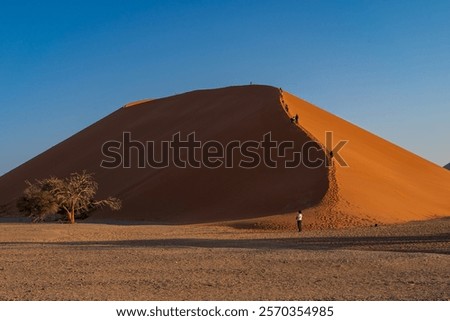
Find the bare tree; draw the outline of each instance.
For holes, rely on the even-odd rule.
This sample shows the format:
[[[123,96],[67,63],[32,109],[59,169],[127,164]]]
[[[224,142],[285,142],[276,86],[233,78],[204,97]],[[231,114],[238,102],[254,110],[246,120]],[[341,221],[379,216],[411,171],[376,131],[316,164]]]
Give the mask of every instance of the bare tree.
[[[98,190],[98,184],[94,179],[92,174],[83,171],[82,173],[73,173],[68,177],[64,179],[53,177],[44,180],[36,181],[36,185],[28,183],[29,187],[25,190],[24,195],[18,203],[19,210],[30,213],[34,217],[39,217],[41,221],[47,215],[55,214],[54,208],[49,205],[56,204],[57,208],[56,212],[63,211],[66,215],[69,222],[74,223],[76,216],[80,217],[95,209],[103,207],[108,207],[115,211],[121,209],[121,200],[112,197],[102,200],[95,200],[94,198]],[[35,202],[39,203],[49,201],[48,207],[42,206],[38,208],[31,213],[27,208]],[[31,192],[35,193],[32,199],[26,196]]]

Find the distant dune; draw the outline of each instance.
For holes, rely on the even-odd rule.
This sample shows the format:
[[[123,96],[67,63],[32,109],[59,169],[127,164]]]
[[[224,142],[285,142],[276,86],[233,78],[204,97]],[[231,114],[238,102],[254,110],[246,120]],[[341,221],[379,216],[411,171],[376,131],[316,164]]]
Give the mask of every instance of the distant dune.
[[[443,167],[450,170],[450,163],[448,163],[448,164]]]
[[[170,223],[228,222],[237,226],[284,227],[292,226],[293,212],[299,209],[305,210],[305,223],[312,228],[338,227],[419,220],[450,215],[450,172],[290,94],[268,86],[253,85],[196,91],[170,97],[127,104],[122,108],[10,172],[0,177],[0,204],[8,204],[6,216],[18,216],[13,205],[25,186],[24,181],[53,175],[60,176],[85,169],[94,173],[100,185],[100,196],[116,196],[124,200],[121,212],[97,211],[91,219],[125,220]],[[194,131],[199,141],[215,140],[225,145],[233,140],[246,141],[261,141],[263,135],[270,132],[275,141],[293,141],[298,151],[304,143],[312,140],[316,151],[313,156],[325,162],[329,156],[325,140],[325,131],[332,131],[335,144],[340,140],[349,140],[340,153],[350,167],[334,166],[330,168],[323,165],[313,169],[303,166],[288,169],[283,166],[269,168],[262,164],[253,169],[243,169],[236,166],[245,157],[237,155],[233,159],[233,168],[201,169],[169,167],[163,169],[137,168],[137,158],[133,153],[132,168],[105,169],[100,167],[102,145],[109,140],[122,140],[123,132],[130,132],[133,140],[162,142],[179,132],[183,138]],[[299,114],[299,127],[290,122],[289,117]],[[155,150],[157,160],[161,152]],[[288,150],[286,156],[292,156],[292,151]],[[288,113],[283,107],[288,104]]]
[[[143,100],[139,100],[131,102],[130,102],[124,105],[123,108],[131,107],[136,106],[150,101],[153,99],[141,99]]]

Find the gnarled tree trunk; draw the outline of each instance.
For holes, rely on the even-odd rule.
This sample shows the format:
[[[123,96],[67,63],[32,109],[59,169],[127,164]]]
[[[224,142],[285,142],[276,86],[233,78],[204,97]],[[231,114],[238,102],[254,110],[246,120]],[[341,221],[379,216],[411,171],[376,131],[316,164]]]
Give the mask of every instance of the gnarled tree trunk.
[[[67,217],[68,221],[72,224],[76,223],[75,222],[75,210],[73,209],[70,210],[66,209]]]
[[[75,213],[74,209],[72,209],[70,215],[70,223],[73,224],[75,223]]]

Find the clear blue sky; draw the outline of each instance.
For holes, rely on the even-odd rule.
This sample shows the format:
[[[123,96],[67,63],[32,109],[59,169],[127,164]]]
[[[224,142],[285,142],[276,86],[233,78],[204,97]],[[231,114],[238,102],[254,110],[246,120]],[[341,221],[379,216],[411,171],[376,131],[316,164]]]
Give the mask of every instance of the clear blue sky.
[[[379,0],[335,1],[305,0],[289,1],[21,1],[2,0],[0,12],[0,153],[0,175],[8,171],[115,110],[128,101],[151,97],[161,97],[200,88],[213,88],[252,82],[280,86],[297,95],[440,165],[450,162],[450,1],[383,1]]]

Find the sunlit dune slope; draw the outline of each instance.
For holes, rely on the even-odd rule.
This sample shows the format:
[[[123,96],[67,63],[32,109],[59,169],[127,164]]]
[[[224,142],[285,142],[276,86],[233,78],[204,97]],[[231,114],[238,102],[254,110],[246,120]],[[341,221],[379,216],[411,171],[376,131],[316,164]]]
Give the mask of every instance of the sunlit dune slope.
[[[414,220],[420,220],[450,215],[450,172],[375,135],[284,91],[282,100],[288,105],[290,113],[299,115],[299,125],[304,128],[316,138],[322,145],[326,145],[325,136],[327,131],[332,132],[333,142],[329,149],[340,141],[349,140],[339,153],[349,167],[342,167],[337,165],[336,156],[334,160],[332,187],[334,184],[334,192],[331,198],[325,197],[323,204],[310,211],[312,216],[321,216],[320,222],[331,225],[349,225],[366,222],[390,223]]]

